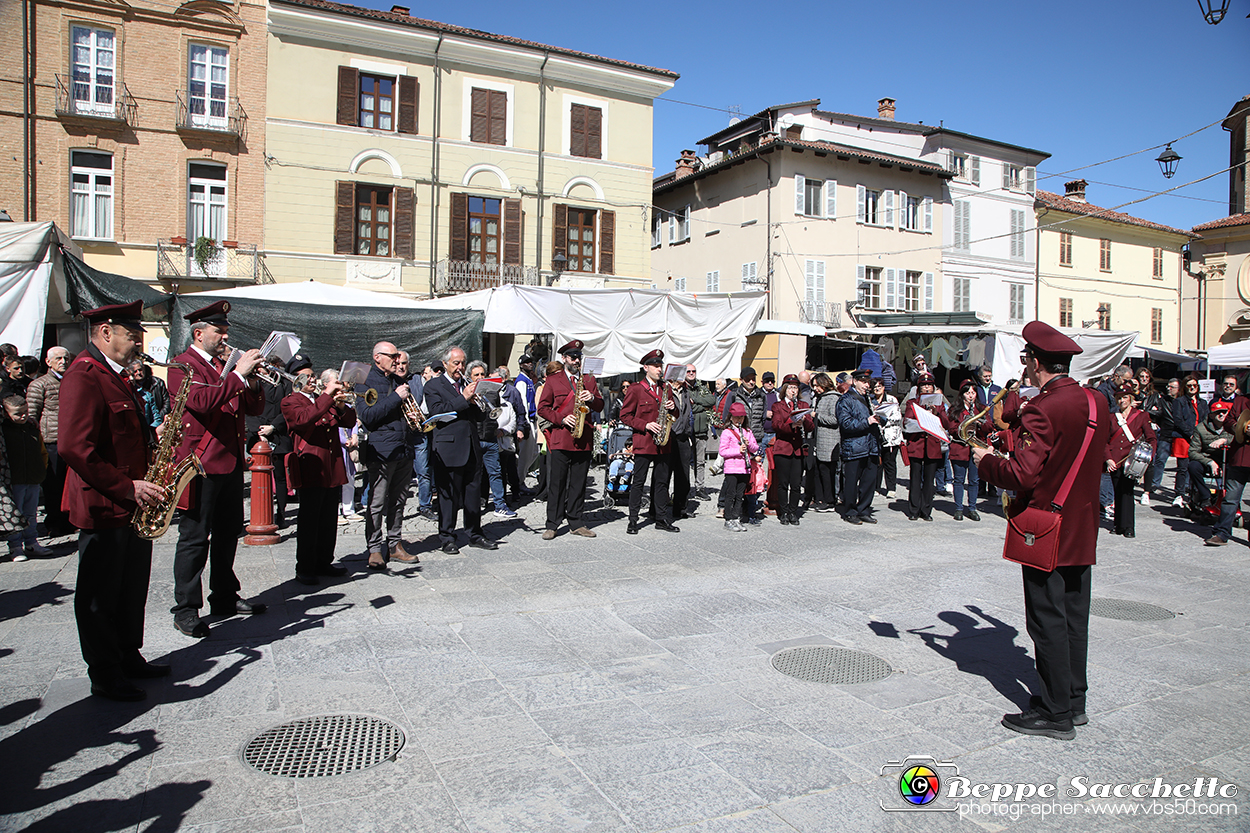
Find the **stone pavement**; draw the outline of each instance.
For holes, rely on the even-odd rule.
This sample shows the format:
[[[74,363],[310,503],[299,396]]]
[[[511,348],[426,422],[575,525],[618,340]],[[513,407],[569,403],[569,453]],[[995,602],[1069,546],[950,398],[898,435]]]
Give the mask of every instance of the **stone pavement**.
[[[239,549],[237,570],[246,593],[270,604],[265,616],[214,621],[211,639],[192,642],[171,627],[173,532],[156,545],[144,654],[173,664],[173,678],[150,684],[143,704],[116,704],[89,696],[72,614],[73,555],[0,566],[0,829],[44,831],[184,830],[203,831],[580,831],[1173,830],[1249,830],[1250,646],[1245,596],[1250,560],[1244,531],[1224,549],[1203,548],[1199,529],[1170,507],[1139,508],[1135,542],[1102,532],[1093,595],[1158,604],[1179,615],[1162,621],[1091,620],[1090,721],[1071,742],[1017,736],[998,725],[1002,713],[1019,710],[1033,681],[1030,639],[1024,634],[1019,569],[1000,560],[1004,520],[985,511],[981,524],[950,519],[950,499],[939,496],[935,523],[912,522],[877,498],[879,525],[855,527],[830,514],[808,514],[798,528],[767,522],[745,534],[727,533],[705,502],[676,536],[647,527],[632,537],[615,508],[596,513],[597,539],[541,539],[543,504],[524,506],[519,521],[488,523],[501,548],[449,556],[433,551],[433,525],[413,516],[404,526],[423,562],[380,575],[364,569],[361,524],[341,529],[339,549],[350,575],[312,588],[293,582],[294,541]],[[881,810],[899,804],[898,769],[881,769],[912,754],[950,761],[971,784],[1067,785],[1074,775],[1103,784],[1189,784],[1213,777],[1242,787],[1234,798],[1203,799],[1193,812],[1222,802],[1224,815],[1186,815],[1186,805],[1127,799],[1139,812],[1101,815],[1102,803],[1078,796],[1016,806],[1019,817]],[[332,713],[374,714],[401,726],[408,742],[396,759],[364,772],[324,779],[288,780],[257,773],[240,761],[240,750],[256,733],[290,719]],[[793,680],[770,667],[770,652],[802,642],[850,647],[887,659],[895,673],[875,684],[833,685]]]

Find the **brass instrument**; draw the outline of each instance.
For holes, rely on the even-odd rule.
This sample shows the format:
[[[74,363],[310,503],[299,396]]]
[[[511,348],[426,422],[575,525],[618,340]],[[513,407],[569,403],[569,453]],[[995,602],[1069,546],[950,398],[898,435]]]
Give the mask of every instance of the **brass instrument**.
[[[582,437],[590,409],[580,398],[584,388],[583,375],[579,372],[575,377],[573,413],[575,417],[575,423],[572,429],[572,435],[576,440]]]
[[[1018,381],[1013,379],[1007,383],[983,409],[965,418],[958,427],[957,432],[960,441],[972,447],[985,449],[996,456],[1005,457],[1005,455],[973,434],[975,424],[981,420],[986,414],[992,411],[995,407],[1007,394],[1018,386]]]
[[[668,410],[665,403],[672,400],[661,399],[657,421],[659,428],[656,434],[656,446],[663,446],[670,444],[672,428],[677,418]],[[668,386],[667,395],[676,396],[674,384],[670,382]]]
[[[491,408],[484,396],[475,394],[473,398],[474,404],[482,411],[486,413],[491,420],[497,420],[502,413],[502,407]]]
[[[354,391],[344,388],[333,398],[337,404],[344,404],[350,407],[355,407],[356,395]],[[319,378],[314,388],[314,394],[319,396],[323,394],[326,386]]]
[[[411,430],[427,433],[433,431],[435,427],[435,423],[427,418],[413,395],[409,393],[401,402],[401,410],[404,418]],[[374,392],[374,397],[376,402],[376,393],[371,388],[369,392]],[[368,391],[365,398],[368,404]]]
[[[184,429],[183,416],[192,380],[192,368],[187,364],[161,362],[140,351],[137,356],[148,364],[181,369],[185,374],[173,401],[154,457],[142,479],[165,489],[165,498],[156,504],[137,508],[131,522],[139,537],[150,540],[159,538],[167,532],[172,516],[182,493],[196,475],[205,475],[204,469],[197,455],[192,453],[175,465],[174,457],[181,442]]]
[[[1247,434],[1246,427],[1248,422],[1250,422],[1250,410],[1246,410],[1241,413],[1233,427],[1232,431],[1236,443],[1244,445],[1247,441]]]
[[[255,373],[260,380],[272,386],[276,387],[280,385],[282,380],[289,381],[295,390],[299,390],[301,386],[298,383],[298,377],[285,371],[279,367],[263,362],[257,366]]]

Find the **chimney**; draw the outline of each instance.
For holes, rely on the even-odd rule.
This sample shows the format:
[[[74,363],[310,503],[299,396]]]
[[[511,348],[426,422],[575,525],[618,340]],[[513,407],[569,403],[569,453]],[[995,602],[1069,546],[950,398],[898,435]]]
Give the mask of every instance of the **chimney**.
[[[1065,183],[1066,194],[1065,195],[1067,199],[1082,203],[1086,203],[1086,193],[1087,181],[1083,179],[1079,179]]]
[[[393,5],[391,11],[393,13],[408,16],[410,15],[410,8],[406,6],[397,5]]]
[[[878,100],[878,114],[880,119],[887,120],[894,120],[896,109],[895,104],[896,100],[892,98],[887,97]]]
[[[679,179],[694,173],[697,159],[695,151],[687,149],[681,151],[681,157],[676,162],[675,179]]]

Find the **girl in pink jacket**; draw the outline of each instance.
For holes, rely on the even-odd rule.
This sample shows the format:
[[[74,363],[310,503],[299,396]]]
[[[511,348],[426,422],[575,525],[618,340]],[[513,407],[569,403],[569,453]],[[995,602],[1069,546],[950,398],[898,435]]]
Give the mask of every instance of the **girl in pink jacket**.
[[[726,530],[744,533],[748,528],[741,522],[743,498],[751,471],[751,458],[758,455],[759,447],[754,435],[744,424],[746,409],[742,403],[736,402],[730,407],[730,424],[721,432],[719,454],[724,460],[724,480],[722,486],[727,495],[724,514]]]

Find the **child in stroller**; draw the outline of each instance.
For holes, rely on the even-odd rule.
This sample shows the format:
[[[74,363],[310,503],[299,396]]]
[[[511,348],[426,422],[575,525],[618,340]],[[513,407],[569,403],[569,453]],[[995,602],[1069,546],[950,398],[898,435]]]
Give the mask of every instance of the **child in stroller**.
[[[629,487],[634,465],[632,434],[621,450],[611,455],[609,464],[607,490],[612,499],[614,504],[620,504],[628,500]]]

